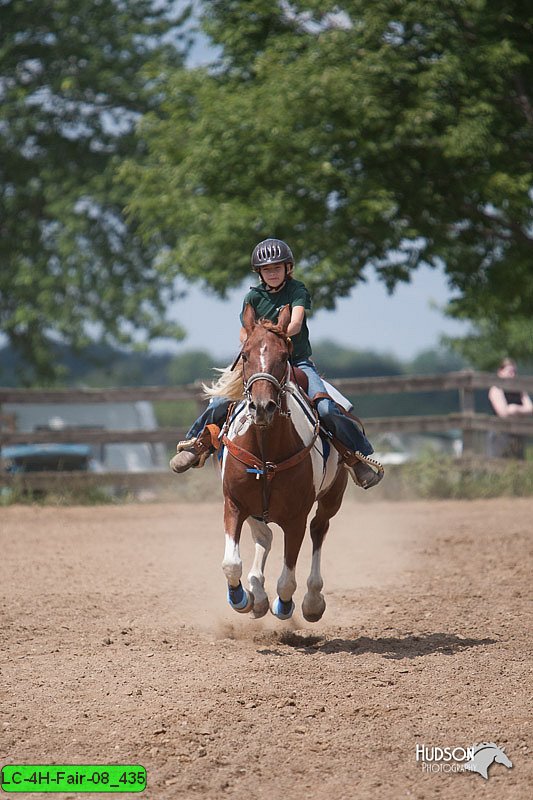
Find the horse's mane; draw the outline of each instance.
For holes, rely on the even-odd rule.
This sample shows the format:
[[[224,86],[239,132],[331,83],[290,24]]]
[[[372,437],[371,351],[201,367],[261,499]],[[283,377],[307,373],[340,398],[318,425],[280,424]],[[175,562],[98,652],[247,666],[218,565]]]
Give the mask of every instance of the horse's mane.
[[[203,383],[202,386],[205,398],[220,397],[226,397],[231,400],[237,401],[243,399],[243,374],[242,361],[240,360],[234,367],[228,366],[223,369],[215,368],[215,372],[220,373],[218,379],[209,384]]]
[[[215,372],[220,373],[218,379],[208,384],[202,383],[203,393],[206,398],[219,397],[226,397],[231,400],[238,401],[244,397],[243,390],[243,374],[242,361],[239,357],[237,361],[232,368],[232,365],[222,369],[215,368]],[[257,324],[262,326],[266,330],[282,338],[288,343],[289,349],[293,349],[285,331],[280,326],[265,318],[261,318]]]

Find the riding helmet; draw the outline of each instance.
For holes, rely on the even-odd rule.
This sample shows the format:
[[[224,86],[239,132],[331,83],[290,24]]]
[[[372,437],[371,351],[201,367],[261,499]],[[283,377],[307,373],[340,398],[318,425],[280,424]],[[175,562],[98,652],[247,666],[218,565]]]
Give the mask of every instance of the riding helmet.
[[[290,248],[284,241],[273,238],[269,238],[262,241],[256,245],[252,253],[251,260],[252,268],[256,271],[267,265],[288,262],[292,265],[294,264],[294,257]]]

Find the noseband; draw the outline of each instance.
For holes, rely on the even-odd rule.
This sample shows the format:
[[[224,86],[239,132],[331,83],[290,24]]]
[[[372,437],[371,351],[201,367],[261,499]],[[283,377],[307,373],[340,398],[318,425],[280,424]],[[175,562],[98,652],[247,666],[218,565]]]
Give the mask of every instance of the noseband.
[[[263,380],[273,384],[277,391],[276,404],[279,413],[284,414],[281,410],[281,400],[285,393],[285,386],[287,378],[288,370],[280,383],[276,377],[269,373],[253,373],[248,379],[244,380],[244,384],[243,389],[246,400],[249,405],[252,401],[251,386],[258,381]],[[244,377],[244,370],[243,372],[243,379]]]

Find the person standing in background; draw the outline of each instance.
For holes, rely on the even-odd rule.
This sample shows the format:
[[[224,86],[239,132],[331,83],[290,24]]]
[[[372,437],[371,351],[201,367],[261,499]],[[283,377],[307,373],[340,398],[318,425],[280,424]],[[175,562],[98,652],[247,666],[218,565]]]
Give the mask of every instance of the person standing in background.
[[[497,386],[492,386],[489,391],[488,396],[495,414],[502,418],[508,418],[533,414],[533,403],[530,397],[526,392],[508,391]],[[490,437],[489,444],[489,455],[496,457],[524,458],[524,440],[522,436],[493,432]],[[516,364],[513,359],[506,357],[501,362],[497,371],[498,378],[511,379],[516,377],[517,371]]]

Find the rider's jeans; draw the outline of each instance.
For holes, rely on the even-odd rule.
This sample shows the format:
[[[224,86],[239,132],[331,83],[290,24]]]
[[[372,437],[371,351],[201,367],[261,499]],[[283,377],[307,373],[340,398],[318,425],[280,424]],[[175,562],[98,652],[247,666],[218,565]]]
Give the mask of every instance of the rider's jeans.
[[[343,414],[332,400],[324,398],[319,400],[316,406],[319,417],[325,428],[343,443],[349,450],[358,451],[365,455],[370,455],[373,451],[372,446],[363,432],[355,421]],[[319,375],[313,362],[308,359],[295,362],[295,366],[299,366],[308,378],[308,394],[311,399],[318,393],[327,392],[325,385]]]

